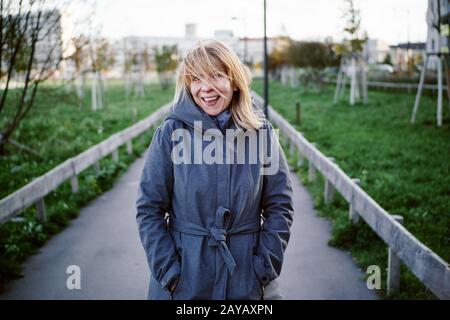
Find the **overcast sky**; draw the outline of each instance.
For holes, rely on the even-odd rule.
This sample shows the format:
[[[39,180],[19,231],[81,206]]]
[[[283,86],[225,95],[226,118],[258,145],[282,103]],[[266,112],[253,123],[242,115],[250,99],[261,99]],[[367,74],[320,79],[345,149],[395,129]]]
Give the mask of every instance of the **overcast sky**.
[[[101,26],[101,33],[105,36],[116,38],[129,35],[148,36],[184,36],[185,23],[197,23],[198,36],[205,37],[212,37],[215,29],[231,29],[239,36],[259,37],[263,35],[263,0],[104,0],[89,0],[97,2],[95,17],[96,24]],[[274,36],[280,34],[284,28],[285,32],[294,39],[321,40],[330,35],[338,41],[342,36],[342,31],[344,24],[343,13],[345,6],[344,0],[267,0],[267,10],[268,36]],[[355,0],[356,5],[360,9],[362,18],[362,28],[368,32],[370,38],[381,39],[391,44],[409,41],[426,41],[426,27],[425,16],[427,4],[427,0]],[[231,17],[238,17],[238,20],[232,20]]]

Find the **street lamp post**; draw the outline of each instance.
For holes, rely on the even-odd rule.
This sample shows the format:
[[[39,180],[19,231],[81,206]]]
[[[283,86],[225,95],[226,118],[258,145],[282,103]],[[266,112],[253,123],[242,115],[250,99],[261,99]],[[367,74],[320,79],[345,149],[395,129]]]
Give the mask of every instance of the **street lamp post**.
[[[266,23],[266,0],[264,0],[264,112],[267,119],[269,118],[268,115],[268,61],[267,44]]]

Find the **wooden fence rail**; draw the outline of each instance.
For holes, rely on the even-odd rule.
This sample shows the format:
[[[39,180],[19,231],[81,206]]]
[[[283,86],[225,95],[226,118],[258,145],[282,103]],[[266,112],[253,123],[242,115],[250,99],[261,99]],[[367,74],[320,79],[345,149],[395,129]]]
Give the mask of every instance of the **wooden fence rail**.
[[[314,179],[317,171],[322,174],[326,182],[325,193],[326,201],[331,202],[332,188],[341,194],[349,204],[350,218],[354,221],[358,220],[357,216],[362,218],[381,239],[387,244],[389,251],[388,282],[387,287],[389,293],[399,287],[400,263],[396,263],[398,258],[415,274],[422,283],[441,299],[450,299],[450,265],[422,243],[403,226],[401,217],[389,214],[362,189],[356,181],[343,172],[333,160],[325,156],[299,132],[269,105],[269,117],[271,122],[279,128],[280,134],[289,141],[289,146],[294,145],[297,149],[301,164],[305,158],[309,161],[309,178]],[[253,97],[258,104],[262,105],[263,99],[254,92]]]
[[[418,89],[419,84],[417,83],[402,83],[382,81],[367,81],[367,83],[368,87],[388,89],[403,89],[408,91],[406,92],[416,92]],[[438,88],[438,85],[432,84],[424,84],[423,89],[430,90],[434,91],[432,92],[437,92]],[[336,80],[325,79],[324,82],[328,84],[336,84]],[[447,86],[443,86],[442,90],[446,91],[447,90]]]
[[[45,221],[45,204],[44,200],[45,196],[54,190],[61,184],[69,179],[71,182],[72,192],[78,192],[78,183],[77,176],[79,173],[92,166],[98,171],[100,170],[99,161],[111,153],[114,161],[118,161],[118,148],[125,144],[127,145],[127,152],[132,154],[132,139],[142,134],[160,121],[164,115],[169,112],[171,104],[169,103],[160,108],[148,117],[129,127],[113,135],[107,139],[72,158],[68,159],[58,166],[32,181],[20,189],[9,195],[0,201],[0,223],[3,223],[30,206],[36,204],[38,218]]]

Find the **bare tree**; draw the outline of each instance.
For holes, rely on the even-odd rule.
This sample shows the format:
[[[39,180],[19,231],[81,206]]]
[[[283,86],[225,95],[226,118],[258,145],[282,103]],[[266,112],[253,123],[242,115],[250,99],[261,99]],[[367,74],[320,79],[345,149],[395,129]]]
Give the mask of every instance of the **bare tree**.
[[[177,45],[169,46],[163,45],[161,49],[155,47],[154,50],[156,67],[160,81],[161,86],[164,91],[169,87],[171,79],[177,66],[177,58],[178,52]]]
[[[0,82],[1,86],[0,95],[0,155],[6,155],[6,144],[11,144],[29,151],[32,149],[25,147],[11,138],[14,131],[33,107],[36,94],[39,84],[52,76],[58,69],[62,59],[61,14],[67,8],[67,4],[58,3],[59,8],[50,6],[53,2],[45,0],[0,0]]]
[[[124,58],[124,72],[126,91],[126,96],[128,97],[133,89],[136,96],[142,97],[145,95],[144,84],[145,73],[151,70],[152,64],[152,58],[147,45],[140,43],[138,39],[125,39],[123,48]]]
[[[71,61],[74,69],[74,78],[76,90],[78,104],[81,108],[84,98],[84,90],[85,74],[87,69],[89,68],[87,64],[89,53],[88,49],[89,47],[89,38],[81,35],[71,39],[73,47],[73,53],[66,58]]]
[[[105,88],[103,76],[103,73],[107,72],[115,63],[115,54],[108,40],[104,38],[98,38],[96,39],[92,39],[89,43],[90,52],[91,58],[91,66],[93,75],[92,84],[92,109],[96,110],[104,107],[104,94]]]
[[[123,42],[123,57],[124,55],[123,62],[123,67],[125,82],[125,93],[127,98],[129,97],[131,89],[132,84],[131,73],[133,62],[133,54],[128,44],[126,38]]]

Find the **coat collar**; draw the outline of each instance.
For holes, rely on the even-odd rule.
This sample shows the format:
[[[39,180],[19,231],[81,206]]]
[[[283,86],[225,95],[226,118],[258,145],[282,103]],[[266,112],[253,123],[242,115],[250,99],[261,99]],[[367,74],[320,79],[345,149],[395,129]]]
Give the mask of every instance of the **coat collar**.
[[[228,128],[233,129],[238,129],[232,118],[230,113],[222,113],[215,117],[211,117],[200,108],[193,100],[190,94],[185,92],[181,95],[180,99],[173,104],[171,112],[168,118],[175,118],[182,121],[190,127],[194,128],[194,121],[201,121],[202,125],[202,131],[205,131],[209,129],[215,129],[224,130]]]

